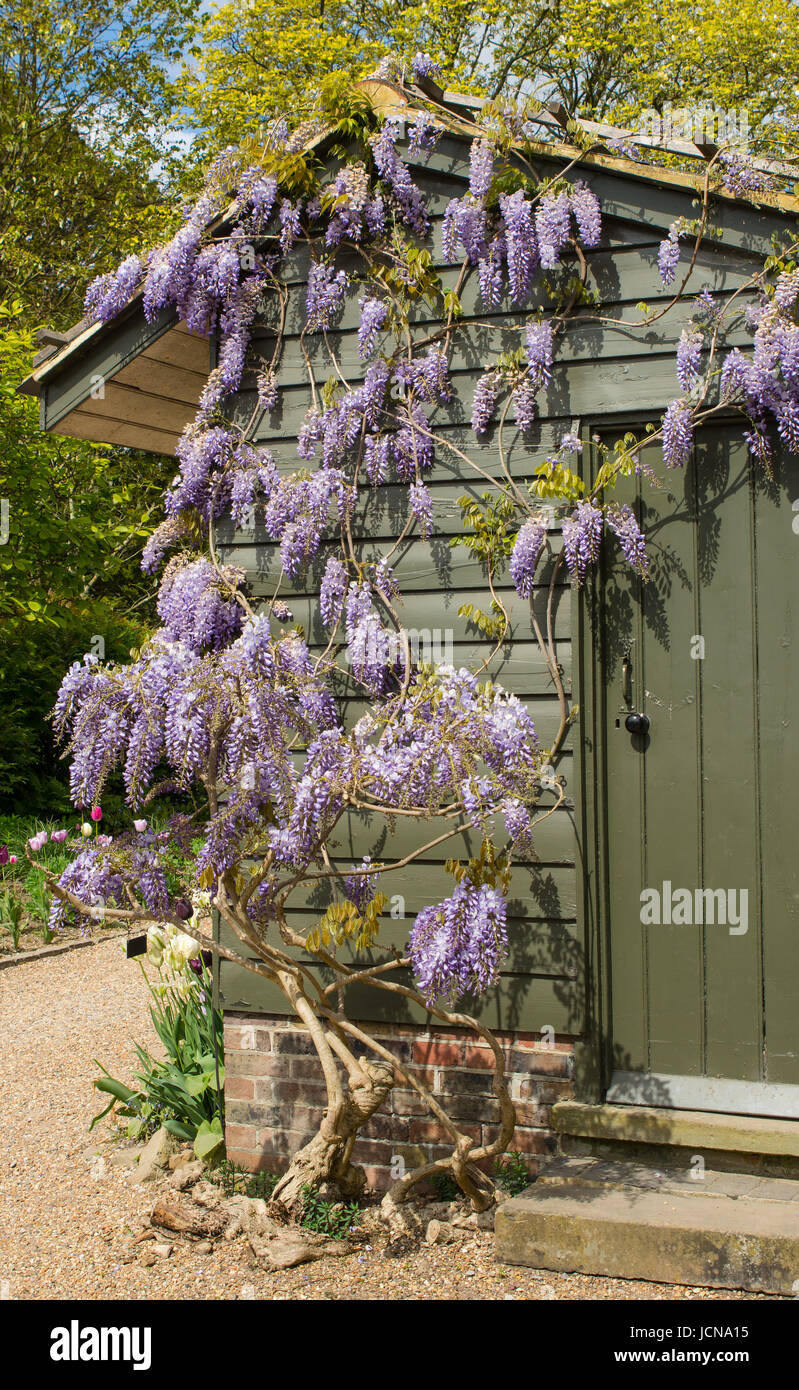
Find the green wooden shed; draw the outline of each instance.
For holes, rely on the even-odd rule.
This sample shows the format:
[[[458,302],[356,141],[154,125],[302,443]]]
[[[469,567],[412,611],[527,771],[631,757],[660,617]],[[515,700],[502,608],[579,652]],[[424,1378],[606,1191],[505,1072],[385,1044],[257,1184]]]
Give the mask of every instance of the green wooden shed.
[[[515,1099],[540,1105],[520,1122],[532,1152],[551,1149],[549,1104],[568,1096],[599,1110],[622,1106],[799,1120],[799,861],[790,843],[799,808],[799,612],[792,593],[799,556],[799,462],[781,454],[773,482],[752,462],[738,418],[717,417],[697,438],[692,464],[653,489],[643,473],[623,484],[622,500],[635,500],[650,540],[652,579],[642,585],[614,551],[603,554],[595,584],[579,592],[560,584],[554,613],[557,653],[575,718],[561,765],[569,796],[535,841],[539,860],[516,871],[512,888],[512,953],[485,1016],[514,1046]],[[523,478],[570,431],[581,436],[585,477],[598,465],[598,444],[657,420],[677,393],[674,350],[696,294],[707,288],[724,300],[742,289],[797,218],[799,201],[780,194],[753,206],[722,192],[716,200],[718,235],[702,242],[681,304],[641,331],[639,301],[656,308],[670,297],[658,275],[658,247],[676,218],[694,218],[704,169],[689,175],[606,152],[587,155],[555,138],[536,151],[543,170],[574,161],[569,177],[585,179],[602,202],[604,231],[598,248],[586,252],[589,287],[613,323],[583,322],[579,310],[559,340],[542,418],[510,455],[513,472]],[[214,361],[215,344],[188,332],[170,312],[148,325],[137,295],[112,324],[82,323],[65,336],[50,335],[24,388],[40,397],[43,430],[173,454]],[[440,449],[430,484],[435,503],[435,533],[404,545],[396,569],[406,601],[406,624],[445,659],[470,666],[483,653],[478,633],[457,610],[465,603],[489,607],[484,571],[469,550],[448,544],[462,525],[458,498],[482,487]],[[230,1021],[229,1053],[252,1054],[229,1067],[229,1113],[240,1121],[242,1154],[267,1149],[256,1136],[281,1128],[279,1089],[259,1102],[257,1053],[288,1054],[281,994],[243,970],[224,962],[217,984]],[[476,323],[452,362],[458,400],[436,412],[436,431],[469,450],[488,474],[500,470],[495,431],[476,444],[462,406],[495,349],[481,323],[489,316],[507,347],[524,315],[506,306],[485,315],[472,278],[462,294],[464,320]],[[256,435],[288,470],[296,465],[296,435],[311,401],[299,343],[308,259],[299,249],[286,261],[287,321],[280,409],[263,417]],[[544,744],[557,728],[559,705],[533,634],[529,608],[504,578],[511,631],[489,670],[528,703]],[[468,180],[468,142],[455,123],[428,158],[411,159],[433,223],[429,247],[445,288],[454,288],[459,271],[442,252],[442,213]],[[218,529],[219,557],[245,566],[256,598],[265,594],[279,562],[264,532],[230,525]],[[362,496],[353,530],[373,555],[389,549],[405,521],[398,489],[384,485]],[[380,1021],[411,1053],[418,1037],[432,1048],[436,1036],[423,1015],[375,1013],[374,991],[349,1000],[350,1014]],[[444,863],[431,858],[396,886],[408,917],[442,894]],[[365,370],[356,350],[357,303],[350,298],[330,339],[346,376],[355,382]],[[319,565],[288,600],[313,645],[325,645],[316,601]],[[370,83],[374,100],[407,120],[409,96],[388,84]],[[255,381],[248,377],[229,409],[239,422],[253,416]],[[354,823],[339,855],[349,861],[369,847],[368,827]],[[278,305],[257,324],[256,349],[274,342]],[[381,940],[403,945],[409,922],[386,916]],[[630,733],[625,724],[631,712],[647,716],[648,730]],[[445,93],[454,115],[479,103]],[[742,316],[732,343],[752,344]],[[527,1072],[542,1086],[524,1090]]]

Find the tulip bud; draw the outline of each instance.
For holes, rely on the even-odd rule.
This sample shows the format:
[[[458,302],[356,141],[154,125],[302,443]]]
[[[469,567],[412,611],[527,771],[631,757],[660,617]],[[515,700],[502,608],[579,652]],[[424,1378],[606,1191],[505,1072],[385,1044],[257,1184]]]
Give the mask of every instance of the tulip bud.
[[[102,818],[102,811],[100,807],[93,807],[90,813],[91,819],[92,821],[99,822]]]
[[[85,838],[91,837],[93,833],[93,825],[89,822],[83,822],[80,827],[80,833]]]
[[[185,898],[177,898],[174,904],[174,912],[177,917],[183,920],[189,920],[193,914],[192,904]]]
[[[147,819],[136,819],[133,823],[135,830],[139,833],[143,833],[147,827]]]

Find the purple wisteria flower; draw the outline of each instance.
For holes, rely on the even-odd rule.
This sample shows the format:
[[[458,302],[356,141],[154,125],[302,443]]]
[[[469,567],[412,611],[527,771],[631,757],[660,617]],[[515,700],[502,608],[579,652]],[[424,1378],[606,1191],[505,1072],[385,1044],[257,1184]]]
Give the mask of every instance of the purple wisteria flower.
[[[408,169],[396,150],[396,143],[400,135],[400,126],[395,120],[387,120],[380,131],[371,137],[370,142],[376,167],[381,178],[390,191],[401,218],[410,229],[419,236],[425,236],[429,230],[430,223],[424,198],[418,187],[414,184]]]
[[[479,435],[486,432],[493,418],[500,386],[500,378],[497,372],[488,372],[479,378],[475,388],[472,410],[472,427],[475,433]]]
[[[677,349],[676,370],[678,381],[682,390],[688,392],[701,378],[701,355],[703,343],[703,335],[699,330],[692,328],[682,331]]]
[[[322,620],[326,627],[334,627],[338,621],[343,610],[344,600],[348,584],[347,567],[336,557],[330,557],[326,564],[320,587],[319,603]]]
[[[537,390],[549,383],[553,357],[553,333],[551,321],[542,319],[529,323],[526,329],[526,339],[528,359],[528,372]]]
[[[680,253],[679,238],[685,234],[680,220],[673,222],[667,236],[660,244],[658,252],[658,264],[661,281],[664,287],[670,285],[674,280]]]
[[[634,513],[628,504],[624,504],[619,507],[609,507],[606,513],[606,522],[617,538],[625,558],[632,569],[642,577],[646,577],[649,570],[649,558],[646,550],[645,539],[639,527]]]
[[[358,334],[358,352],[363,361],[374,355],[377,336],[385,324],[388,314],[388,305],[381,299],[371,297],[360,301],[361,313]]]
[[[791,310],[799,297],[799,268],[795,270],[781,273],[777,281],[774,294],[775,301],[781,311],[787,313]]]
[[[570,197],[572,211],[582,244],[591,249],[595,248],[601,239],[602,225],[601,208],[599,200],[592,190],[582,180],[573,186]]]
[[[307,283],[306,306],[306,326],[309,331],[315,332],[329,329],[335,317],[341,309],[349,278],[344,270],[334,271],[332,267],[323,263],[313,262],[310,268]]]
[[[489,190],[493,174],[494,158],[493,151],[489,143],[483,136],[472,142],[470,154],[470,174],[469,185],[472,196],[476,199],[484,199]]]
[[[137,255],[131,255],[123,261],[115,271],[95,278],[87,288],[84,304],[84,314],[90,318],[97,318],[106,323],[116,316],[132,296],[140,283],[143,273],[143,263]]]
[[[429,156],[438,140],[438,131],[426,112],[420,109],[408,131],[408,145],[409,153],[414,157]]]
[[[589,500],[578,504],[571,516],[563,521],[563,543],[564,553],[570,574],[578,587],[584,581],[589,565],[595,564],[599,556],[603,529],[603,512]]]
[[[689,404],[678,398],[670,404],[663,418],[663,455],[666,466],[670,468],[683,467],[689,462],[693,447],[693,431],[692,414]]]
[[[412,60],[410,70],[412,79],[425,78],[436,78],[440,76],[442,70],[439,62],[433,59],[429,53],[418,51]]]
[[[411,483],[410,488],[410,503],[413,514],[419,526],[420,533],[424,539],[428,539],[434,530],[433,502],[432,495],[427,487],[420,483]]]
[[[772,191],[775,187],[775,179],[767,172],[756,168],[752,161],[739,151],[730,150],[722,153],[719,158],[723,168],[723,176],[725,185],[735,196],[743,198],[753,198],[760,194]]]
[[[530,598],[534,587],[537,568],[547,541],[547,527],[540,521],[532,518],[524,522],[517,535],[509,563],[510,574],[518,594],[524,598]]]
[[[719,323],[724,313],[724,303],[717,301],[708,289],[704,289],[693,303],[692,309],[694,317],[710,327],[714,326]]]
[[[570,221],[569,216],[571,204],[570,194],[565,190],[556,194],[550,193],[546,194],[536,210],[535,225],[541,267],[549,269],[557,267],[560,262],[560,251],[568,244],[570,233]]]
[[[529,296],[534,274],[542,262],[536,235],[538,213],[534,224],[532,206],[525,198],[521,189],[511,195],[501,194],[499,202],[504,222],[504,244],[511,297],[514,303],[524,303]]]
[[[456,887],[452,895],[436,906],[424,908],[418,915],[410,934],[408,949],[416,981],[423,996],[431,1003],[438,999],[454,1001],[462,996],[482,994],[495,983],[508,950],[506,901],[500,890],[484,885],[475,888],[466,877]]]
[[[170,641],[184,643],[191,651],[218,650],[225,646],[240,632],[243,620],[243,609],[233,596],[245,579],[244,571],[227,566],[219,570],[205,557],[194,559],[178,555],[166,568],[157,600],[157,609]]]

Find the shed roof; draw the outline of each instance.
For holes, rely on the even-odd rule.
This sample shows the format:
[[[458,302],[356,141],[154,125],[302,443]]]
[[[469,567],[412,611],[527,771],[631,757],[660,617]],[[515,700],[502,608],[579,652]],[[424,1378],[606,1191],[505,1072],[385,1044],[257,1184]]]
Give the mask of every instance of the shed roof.
[[[108,323],[84,318],[64,333],[43,330],[31,373],[17,389],[41,399],[41,428],[63,435],[173,454],[182,430],[191,422],[213,361],[213,346],[207,337],[190,332],[171,309],[148,325],[141,310],[143,286],[139,286],[117,316]],[[662,203],[662,192],[669,194],[670,216],[654,215],[651,225],[661,228],[681,212],[680,203],[702,190],[705,174],[702,165],[716,149],[683,141],[661,141],[593,121],[572,122],[563,108],[553,103],[534,118],[547,132],[562,136],[579,126],[599,143],[624,138],[697,160],[700,166],[695,173],[640,162],[599,147],[587,153],[565,139],[547,139],[533,145],[537,157],[601,172],[612,178],[630,181],[639,188],[640,221],[645,222],[654,201]],[[359,85],[379,111],[407,120],[423,107],[420,98],[436,105],[431,117],[452,138],[463,141],[473,135],[473,116],[486,99],[442,89],[429,79],[420,79],[414,87],[403,87],[382,79],[366,79]],[[799,216],[799,198],[781,192],[761,196],[765,211],[782,216]],[[233,222],[239,207],[233,202],[208,225],[216,231]],[[304,148],[322,153],[331,140],[331,130],[322,130]],[[723,188],[717,193],[725,204],[751,207]],[[765,236],[753,236],[754,254],[768,254]],[[799,174],[788,166],[759,163],[779,174]]]

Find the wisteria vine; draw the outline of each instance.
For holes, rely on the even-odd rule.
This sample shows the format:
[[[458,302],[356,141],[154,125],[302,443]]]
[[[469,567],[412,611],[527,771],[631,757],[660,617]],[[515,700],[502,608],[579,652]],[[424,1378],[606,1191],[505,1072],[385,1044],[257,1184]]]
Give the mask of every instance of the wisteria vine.
[[[83,848],[55,888],[54,928],[77,914],[179,923],[178,898],[203,889],[256,961],[210,941],[203,943],[277,982],[312,1033],[323,1063],[332,1053],[359,1072],[349,1048],[358,1031],[335,1010],[333,995],[354,974],[381,989],[422,999],[435,1018],[463,1020],[490,1039],[480,1020],[454,1012],[458,1002],[494,987],[508,952],[506,897],[513,860],[529,854],[538,823],[561,803],[564,783],[551,775],[571,721],[552,635],[553,586],[564,567],[575,586],[585,585],[607,539],[644,583],[651,566],[634,508],[613,499],[614,482],[640,471],[642,444],[660,439],[666,469],[686,467],[698,425],[717,409],[740,411],[752,453],[770,470],[774,437],[799,452],[799,273],[788,247],[748,289],[752,351],[724,347],[724,324],[739,305],[702,292],[678,341],[675,396],[658,427],[606,454],[592,484],[573,467],[585,443],[571,431],[522,478],[509,470],[510,427],[524,450],[557,366],[558,345],[576,311],[582,324],[598,319],[585,288],[586,265],[603,237],[602,208],[577,155],[553,177],[538,173],[524,113],[487,104],[480,121],[456,123],[471,139],[468,190],[450,199],[436,227],[414,173],[453,123],[435,97],[433,60],[420,53],[409,65],[387,58],[371,80],[405,85],[414,97],[413,121],[381,115],[362,91],[351,89],[308,130],[275,121],[258,156],[225,150],[172,240],[91,283],[85,312],[109,323],[138,295],[148,322],[171,308],[191,331],[217,336],[217,361],[177,450],[178,473],[165,498],[165,518],[145,546],[143,568],[161,575],[157,606],[161,626],[129,665],[106,667],[89,658],[70,669],[59,694],[54,721],[71,754],[71,795],[80,807],[98,804],[110,774],[121,768],[129,804],[137,809],[163,792],[203,794],[194,829],[193,880],[170,892],[165,859],[171,836],[136,832]],[[410,649],[390,553],[365,559],[358,546],[356,513],[362,491],[389,484],[407,490],[405,535],[435,533],[434,468],[444,450],[492,486],[492,500],[463,513],[488,572],[495,612],[482,629],[498,644],[508,627],[495,579],[505,563],[518,596],[530,601],[550,560],[546,630],[531,620],[560,702],[560,728],[546,749],[519,699],[471,671],[419,663]],[[365,948],[377,939],[384,900],[377,880],[471,831],[483,844],[478,858],[450,861],[454,892],[417,913],[405,955],[388,964],[413,969],[416,991],[380,966],[346,967],[336,951],[346,941]],[[519,331],[519,347],[496,354],[477,378],[469,408],[474,436],[496,440],[497,466],[489,474],[435,424],[459,395],[451,364],[458,337],[486,324],[464,319],[461,295],[471,276],[486,313],[505,303]],[[255,439],[262,417],[279,408],[290,281],[306,265],[300,346],[312,403],[297,433],[298,466],[291,472]],[[728,151],[708,163],[700,217],[671,225],[657,255],[661,282],[681,300],[721,179],[736,196],[761,196],[764,178]],[[279,555],[280,579],[269,602],[252,599],[244,573],[218,560],[217,524],[229,514],[239,526],[259,524]],[[396,859],[346,861],[336,851],[347,818],[364,815],[391,828],[404,817],[432,828],[433,837]],[[315,653],[278,589],[313,572],[326,645]],[[475,1201],[480,1197],[469,1163],[502,1150],[513,1130],[512,1108],[500,1078],[503,1123],[493,1149],[455,1135],[454,1171]],[[346,379],[332,337],[344,311],[358,305],[356,378]],[[310,935],[291,924],[298,893],[325,884],[329,899]],[[346,124],[351,150],[332,170],[314,152]],[[254,377],[255,414],[238,426],[228,406]],[[446,292],[428,247],[434,235],[459,277]],[[318,386],[308,340],[324,340],[332,375]],[[257,352],[252,331],[263,320],[276,325],[270,358]],[[296,948],[330,966],[335,983],[323,987]],[[643,312],[642,327],[667,311]]]

